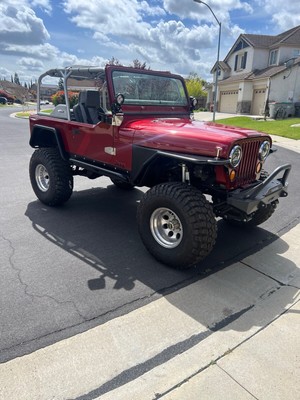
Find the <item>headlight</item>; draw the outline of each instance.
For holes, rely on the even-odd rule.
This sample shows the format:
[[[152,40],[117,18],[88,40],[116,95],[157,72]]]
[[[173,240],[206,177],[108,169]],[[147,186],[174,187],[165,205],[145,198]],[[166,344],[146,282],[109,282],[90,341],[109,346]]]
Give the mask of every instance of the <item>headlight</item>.
[[[261,145],[259,149],[259,158],[261,161],[265,161],[265,160],[269,154],[270,150],[270,145],[269,141],[264,141]]]
[[[236,168],[239,164],[241,160],[242,156],[242,148],[238,145],[237,145],[232,148],[232,149],[229,156],[230,164],[231,162],[232,167]]]

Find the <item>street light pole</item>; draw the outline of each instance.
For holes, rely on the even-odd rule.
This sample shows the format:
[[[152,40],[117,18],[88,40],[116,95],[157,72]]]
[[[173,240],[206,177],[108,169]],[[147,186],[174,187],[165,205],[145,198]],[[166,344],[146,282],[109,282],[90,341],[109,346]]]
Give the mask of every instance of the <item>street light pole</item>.
[[[210,11],[215,19],[219,27],[218,43],[217,56],[216,68],[215,77],[215,87],[213,99],[213,120],[215,123],[215,116],[217,105],[217,99],[218,81],[219,61],[220,50],[221,32],[221,23],[216,16],[214,12],[208,4],[203,1],[199,0],[194,0],[192,1],[196,2],[200,4],[203,4],[208,7]]]

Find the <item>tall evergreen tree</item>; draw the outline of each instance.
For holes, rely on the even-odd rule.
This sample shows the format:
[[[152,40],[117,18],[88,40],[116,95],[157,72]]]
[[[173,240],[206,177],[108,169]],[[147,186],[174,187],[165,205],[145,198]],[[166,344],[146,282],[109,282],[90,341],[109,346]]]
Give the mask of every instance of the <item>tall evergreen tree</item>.
[[[20,82],[17,72],[16,74],[15,72],[14,77],[14,83],[18,85],[21,85]]]
[[[60,90],[64,90],[63,79],[62,77],[61,77],[58,82],[58,89]]]

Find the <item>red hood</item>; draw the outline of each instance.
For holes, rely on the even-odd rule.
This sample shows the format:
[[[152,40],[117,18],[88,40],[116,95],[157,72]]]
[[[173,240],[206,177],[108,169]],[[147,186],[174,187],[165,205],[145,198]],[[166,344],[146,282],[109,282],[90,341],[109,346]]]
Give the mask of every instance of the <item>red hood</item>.
[[[199,154],[209,156],[216,156],[217,152],[216,147],[221,147],[220,156],[226,158],[233,143],[237,141],[251,137],[269,136],[259,132],[241,128],[237,128],[219,124],[196,121],[192,121],[188,118],[184,119],[174,118],[154,118],[128,122],[123,129],[134,130],[134,143],[142,146],[164,150],[194,154]]]

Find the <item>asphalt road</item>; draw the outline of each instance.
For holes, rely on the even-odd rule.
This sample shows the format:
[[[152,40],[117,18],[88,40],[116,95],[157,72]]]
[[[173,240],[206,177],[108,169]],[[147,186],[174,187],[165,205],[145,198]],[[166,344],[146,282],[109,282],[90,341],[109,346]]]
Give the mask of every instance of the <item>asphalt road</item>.
[[[218,223],[218,240],[212,253],[201,265],[188,271],[173,270],[155,261],[144,248],[139,238],[135,220],[136,206],[144,191],[137,189],[129,193],[119,190],[106,178],[91,180],[80,177],[75,177],[75,190],[70,200],[65,206],[58,208],[46,207],[36,200],[29,181],[28,166],[32,150],[28,145],[29,137],[28,120],[11,118],[9,114],[15,110],[11,108],[0,108],[0,204],[1,208],[0,243],[0,362],[22,355],[105,322],[119,315],[124,314],[164,295],[228,266],[233,262],[253,253],[293,227],[299,220],[300,215],[298,171],[300,167],[299,154],[282,148],[268,159],[267,169],[271,170],[282,163],[291,162],[293,167],[289,180],[290,185],[288,198],[282,199],[274,216],[259,228],[249,231],[227,226],[221,219]]]

